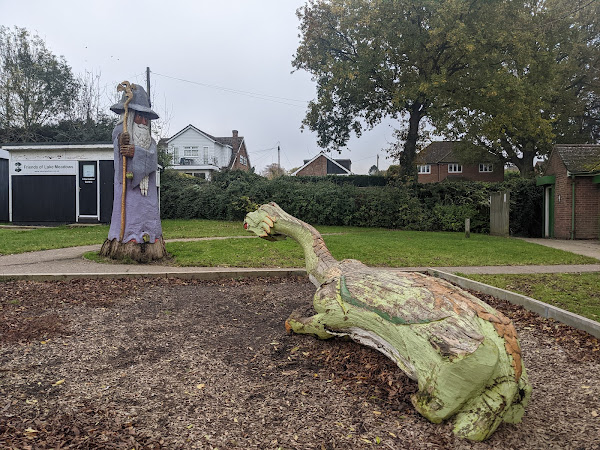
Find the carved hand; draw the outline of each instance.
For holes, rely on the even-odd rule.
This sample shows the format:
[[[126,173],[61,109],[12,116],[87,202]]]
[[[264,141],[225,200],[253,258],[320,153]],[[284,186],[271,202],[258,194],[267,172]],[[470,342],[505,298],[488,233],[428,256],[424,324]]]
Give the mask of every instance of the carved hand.
[[[130,136],[128,132],[124,132],[119,135],[119,142],[120,154],[130,158],[134,156],[135,149],[133,145],[130,144]]]

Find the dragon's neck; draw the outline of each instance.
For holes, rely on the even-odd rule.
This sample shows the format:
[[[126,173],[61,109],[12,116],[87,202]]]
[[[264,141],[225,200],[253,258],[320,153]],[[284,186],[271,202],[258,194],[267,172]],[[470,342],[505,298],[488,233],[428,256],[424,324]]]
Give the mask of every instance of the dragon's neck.
[[[306,269],[312,280],[315,284],[319,285],[339,272],[339,262],[332,256],[319,232],[315,228],[308,224],[287,214],[278,218],[273,227],[274,231],[288,236],[300,244],[304,252],[306,265]]]

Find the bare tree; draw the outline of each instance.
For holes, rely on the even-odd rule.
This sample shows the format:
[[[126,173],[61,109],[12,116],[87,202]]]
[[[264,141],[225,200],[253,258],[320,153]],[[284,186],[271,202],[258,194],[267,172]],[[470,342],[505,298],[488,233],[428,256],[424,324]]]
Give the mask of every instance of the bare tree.
[[[276,163],[273,163],[265,167],[261,173],[261,175],[269,179],[273,179],[287,174],[287,171]]]

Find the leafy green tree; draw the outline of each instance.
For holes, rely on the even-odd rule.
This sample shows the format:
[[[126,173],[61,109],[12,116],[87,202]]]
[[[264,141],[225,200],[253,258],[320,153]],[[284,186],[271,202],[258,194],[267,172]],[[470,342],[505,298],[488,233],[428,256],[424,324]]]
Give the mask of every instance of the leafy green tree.
[[[389,150],[393,157],[398,158],[406,173],[416,175],[414,159],[424,123],[445,110],[445,100],[450,97],[446,91],[451,85],[448,81],[468,70],[474,58],[479,58],[490,39],[491,30],[501,34],[503,23],[511,20],[512,10],[518,2],[491,0],[487,2],[446,0],[310,0],[297,13],[300,20],[301,41],[293,61],[293,67],[311,72],[317,84],[317,98],[310,103],[303,124],[317,132],[320,146],[338,149],[347,142],[352,131],[359,137],[363,130],[371,128],[387,117],[398,119],[400,123],[398,138],[404,143]]]
[[[62,119],[68,119],[78,94],[79,85],[70,68],[63,57],[57,57],[48,50],[43,40],[37,35],[31,36],[26,29],[15,27],[11,30],[1,25],[0,30],[0,127],[5,128],[21,128],[26,138],[30,136],[34,127],[46,125]]]
[[[561,82],[557,97],[552,100],[555,111],[553,124],[557,143],[594,143],[600,141],[600,3],[596,1],[547,0],[546,28],[551,40],[551,45],[560,48],[556,60],[561,69],[560,76]]]
[[[169,154],[167,150],[166,139],[163,139],[158,142],[157,146],[157,150],[158,164],[165,169],[173,165],[173,155]]]
[[[12,29],[0,25],[0,142],[21,142],[25,141],[48,142],[91,142],[110,141],[116,118],[106,113],[100,102],[100,75],[87,72],[80,76],[74,76],[64,58],[53,55],[39,36],[33,36],[25,29],[16,27]]]
[[[534,176],[534,158],[548,154],[554,143],[597,143],[600,134],[598,114],[600,108],[598,74],[600,36],[598,22],[598,2],[579,3],[562,0],[539,0],[525,4],[505,27],[506,35],[500,35],[494,46],[485,48],[485,53],[475,60],[469,69],[450,81],[445,92],[449,95],[445,100],[448,108],[432,119],[438,132],[450,138],[473,143],[507,162],[513,163],[524,177]],[[469,146],[464,146],[459,149],[468,160]]]

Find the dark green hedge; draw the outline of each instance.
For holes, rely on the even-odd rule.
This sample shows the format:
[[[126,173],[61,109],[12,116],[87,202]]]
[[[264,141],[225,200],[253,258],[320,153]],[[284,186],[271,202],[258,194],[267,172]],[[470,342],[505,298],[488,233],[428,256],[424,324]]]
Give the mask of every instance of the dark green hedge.
[[[311,176],[287,177],[288,180],[292,182],[305,183],[312,183],[324,181],[329,181],[337,185],[350,184],[359,187],[386,186],[389,180],[384,176],[354,175],[343,176],[329,175],[325,177],[321,176]]]
[[[163,218],[197,218],[227,220],[242,220],[246,213],[255,209],[260,204],[274,201],[292,215],[312,224],[329,225],[345,225],[431,231],[460,231],[464,229],[465,218],[471,218],[471,231],[484,233],[489,231],[489,196],[492,191],[511,190],[511,213],[510,217],[511,235],[539,236],[541,232],[542,193],[533,180],[513,179],[504,183],[446,182],[418,185],[393,184],[361,187],[347,177],[280,177],[272,180],[250,173],[238,171],[217,173],[211,183],[167,170],[162,174],[161,187],[161,209]]]

